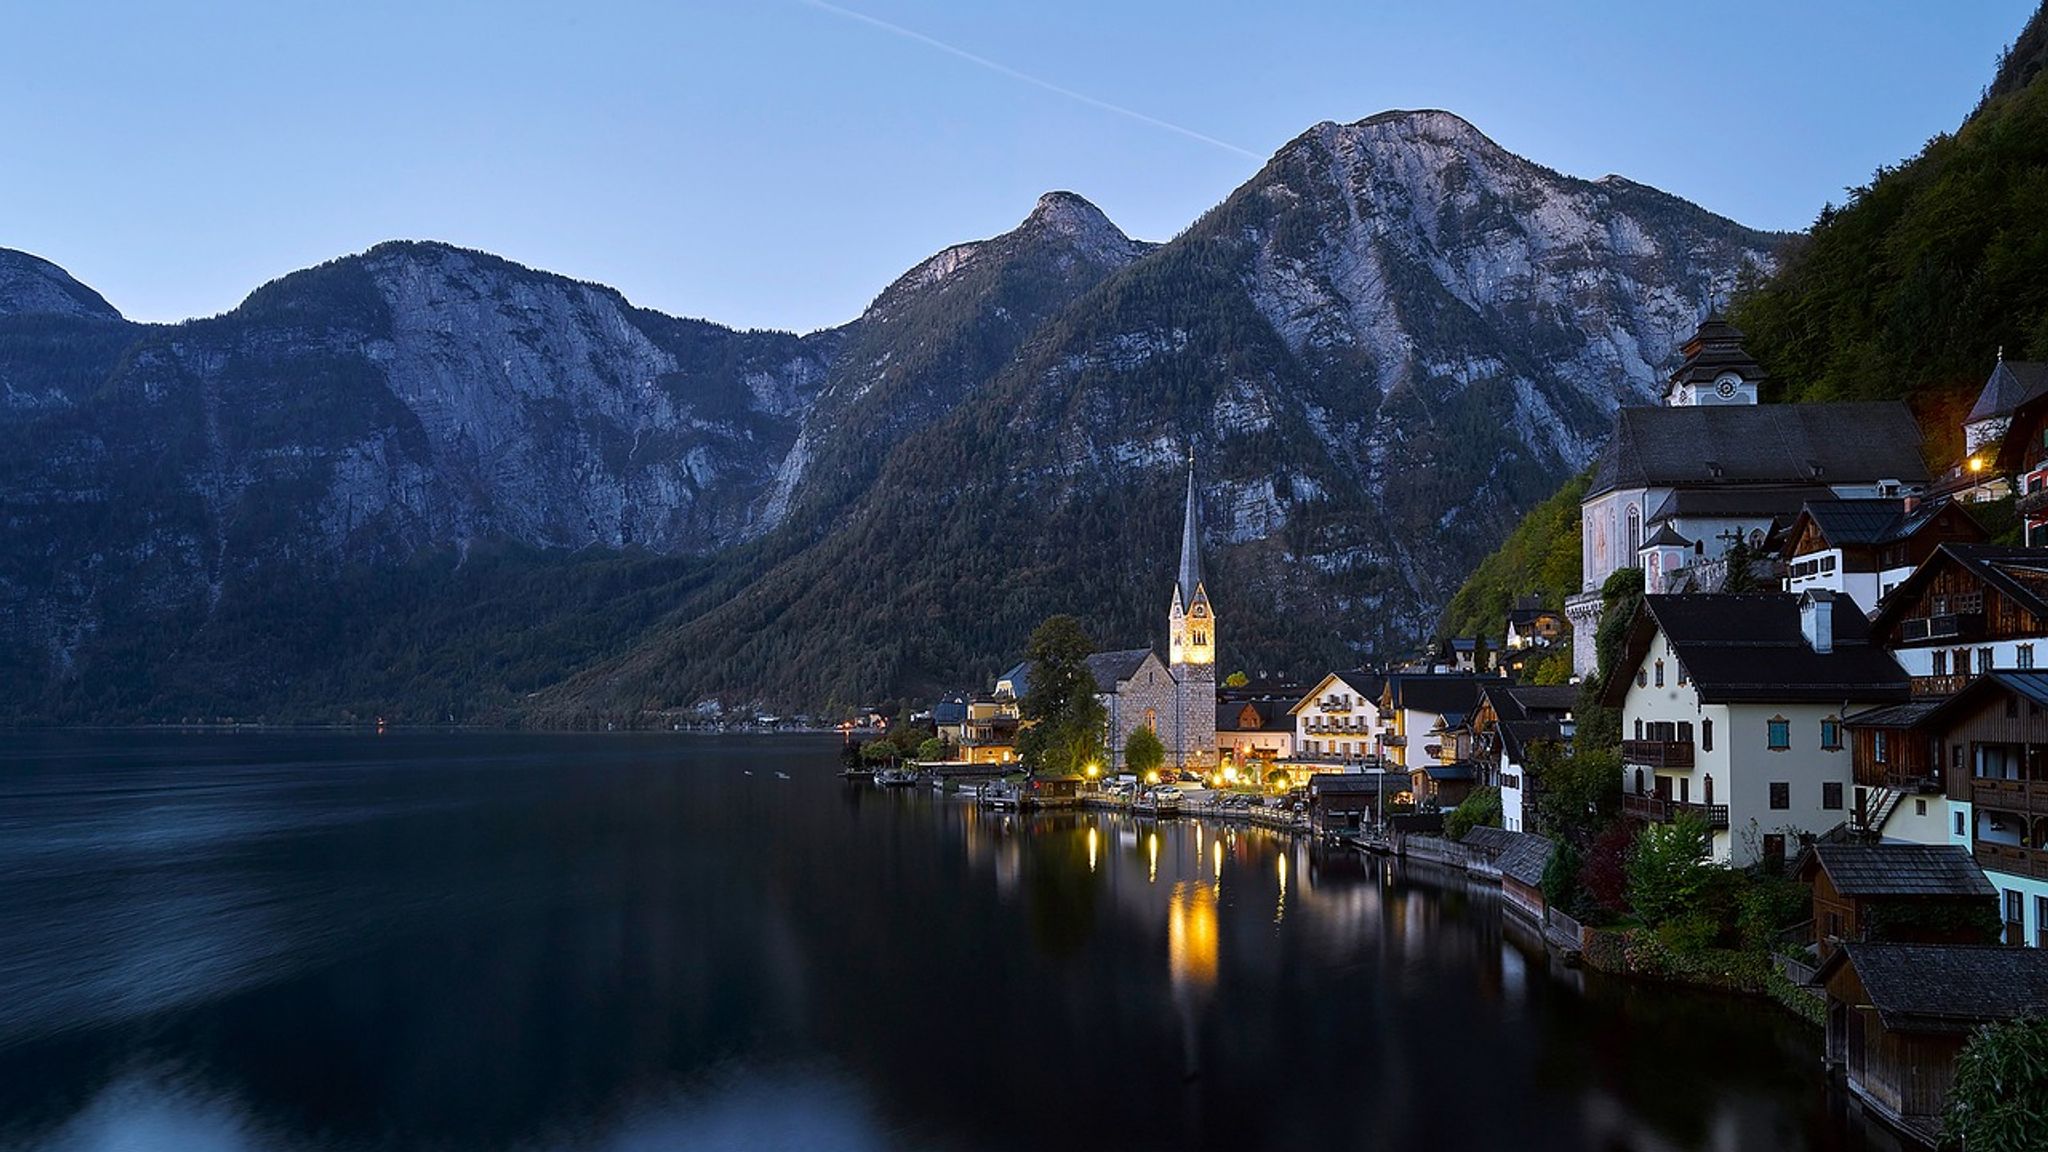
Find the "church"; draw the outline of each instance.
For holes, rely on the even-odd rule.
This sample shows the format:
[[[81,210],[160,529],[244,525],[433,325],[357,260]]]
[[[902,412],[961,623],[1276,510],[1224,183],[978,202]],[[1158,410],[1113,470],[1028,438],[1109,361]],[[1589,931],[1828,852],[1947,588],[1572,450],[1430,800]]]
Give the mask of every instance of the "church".
[[[1216,617],[1201,572],[1199,511],[1192,454],[1190,459],[1179,567],[1168,610],[1168,651],[1165,661],[1151,648],[1098,653],[1088,659],[1107,718],[1105,738],[1112,767],[1121,772],[1124,744],[1139,726],[1150,727],[1164,744],[1167,767],[1204,772],[1217,764],[1216,709]]]

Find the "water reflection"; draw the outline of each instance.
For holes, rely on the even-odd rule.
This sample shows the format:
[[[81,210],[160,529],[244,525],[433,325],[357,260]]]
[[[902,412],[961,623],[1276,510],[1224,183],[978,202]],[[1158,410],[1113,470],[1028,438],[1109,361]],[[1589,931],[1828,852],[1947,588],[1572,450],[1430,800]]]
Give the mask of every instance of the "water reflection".
[[[951,1148],[1609,1147],[1851,1149],[1868,1146],[1821,1087],[1813,1038],[1764,1006],[1602,983],[1561,967],[1499,916],[1498,896],[1444,875],[1326,851],[1254,828],[1096,813],[996,814],[919,790],[840,783],[829,743],[621,738],[33,737],[0,755],[0,855],[15,868],[0,895],[0,1147],[445,1148],[499,1149],[704,1147]],[[1058,1108],[992,1106],[1054,1082]],[[1445,1106],[1483,1083],[1486,1108]]]

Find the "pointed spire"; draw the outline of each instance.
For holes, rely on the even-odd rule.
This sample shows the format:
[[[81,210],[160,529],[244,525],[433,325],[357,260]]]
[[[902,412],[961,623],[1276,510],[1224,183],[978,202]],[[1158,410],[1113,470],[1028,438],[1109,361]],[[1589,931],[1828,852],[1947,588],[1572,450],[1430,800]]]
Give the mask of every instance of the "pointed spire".
[[[1191,443],[1189,450],[1187,487],[1181,555],[1177,585],[1178,598],[1183,606],[1191,606],[1202,581],[1199,552],[1199,530],[1194,451]]]

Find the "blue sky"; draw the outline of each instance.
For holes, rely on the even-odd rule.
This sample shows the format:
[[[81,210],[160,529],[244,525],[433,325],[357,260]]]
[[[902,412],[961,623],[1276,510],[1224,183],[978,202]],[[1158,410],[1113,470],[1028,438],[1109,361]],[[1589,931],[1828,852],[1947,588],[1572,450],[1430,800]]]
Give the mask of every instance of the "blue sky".
[[[263,280],[391,238],[438,238],[620,288],[638,304],[738,325],[806,330],[850,319],[896,275],[940,247],[1011,228],[1046,189],[1087,195],[1133,236],[1165,240],[1255,172],[1265,157],[1318,120],[1355,120],[1389,108],[1447,107],[1516,153],[1577,176],[1622,173],[1759,228],[1803,228],[1826,201],[1961,121],[2034,0],[1969,0],[1965,3],[1460,3],[944,3],[937,0],[683,0],[677,3],[439,4],[56,4],[0,0],[0,242],[54,259],[137,319],[169,320],[227,310]]]

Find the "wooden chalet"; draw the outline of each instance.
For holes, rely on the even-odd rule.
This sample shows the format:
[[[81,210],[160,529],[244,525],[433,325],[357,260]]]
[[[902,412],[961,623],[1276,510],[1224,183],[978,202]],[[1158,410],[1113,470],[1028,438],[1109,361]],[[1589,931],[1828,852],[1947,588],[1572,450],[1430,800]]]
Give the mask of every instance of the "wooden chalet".
[[[1955,1059],[1973,1031],[1981,1025],[2048,1011],[2048,951],[2008,947],[1864,942],[1847,942],[1833,952],[1815,975],[1827,994],[1826,1057],[1831,1066],[1842,1068],[1850,1091],[1884,1119],[1930,1144],[1935,1142],[1954,1076]]]
[[[1959,690],[1974,675],[1998,669],[2030,670],[2038,659],[2047,667],[2048,663],[2048,552],[1990,545],[1942,544],[1881,602],[1870,623],[1875,641],[1890,650],[1911,677],[1914,696],[1946,696]]]
[[[1823,962],[1844,943],[1870,941],[1918,943],[1988,944],[1998,942],[1998,897],[1967,851],[1954,845],[1833,843],[1816,843],[1803,854],[1798,878],[1812,888],[1813,922],[1819,957]]]

